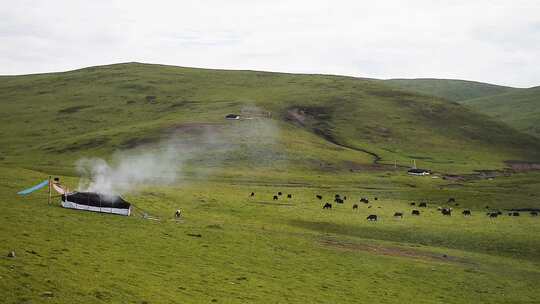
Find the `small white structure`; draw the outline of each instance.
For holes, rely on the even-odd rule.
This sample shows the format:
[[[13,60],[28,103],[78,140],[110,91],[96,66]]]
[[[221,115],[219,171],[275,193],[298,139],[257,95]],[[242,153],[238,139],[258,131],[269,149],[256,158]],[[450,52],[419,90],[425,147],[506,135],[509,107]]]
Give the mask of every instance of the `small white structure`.
[[[229,114],[225,116],[225,119],[230,120],[238,120],[240,119],[240,115],[234,114]]]
[[[424,169],[413,168],[408,170],[408,174],[411,175],[422,176],[429,175],[432,173],[428,170]]]

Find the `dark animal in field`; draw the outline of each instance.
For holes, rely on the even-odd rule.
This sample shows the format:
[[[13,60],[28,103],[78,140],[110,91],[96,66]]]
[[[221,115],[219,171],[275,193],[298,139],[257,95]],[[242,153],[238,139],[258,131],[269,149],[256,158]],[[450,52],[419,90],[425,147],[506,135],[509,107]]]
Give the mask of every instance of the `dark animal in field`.
[[[422,202],[417,206],[422,207],[427,207],[427,203],[426,202]]]
[[[448,199],[447,203],[455,202],[456,201],[455,198],[452,197]]]
[[[251,192],[250,196],[252,197],[256,194],[254,192]]]
[[[288,198],[292,198],[292,194],[288,194],[287,197]]]
[[[370,201],[366,198],[362,198],[361,197],[360,202],[362,202],[366,204],[370,203],[368,202]]]
[[[317,198],[320,200],[322,200],[323,197],[320,195],[316,195],[316,199]]]
[[[399,217],[403,218],[403,213],[401,212],[395,212],[394,215],[394,217]]]
[[[534,211],[531,211],[530,214],[532,216],[538,216],[538,212]]]
[[[335,194],[335,198],[340,198],[340,195],[339,194]]]
[[[328,203],[325,203],[324,207],[323,205],[323,209],[332,209],[332,204]]]
[[[344,203],[343,199],[339,198],[335,198],[335,200],[333,200],[337,203],[342,204]]]
[[[471,215],[471,211],[467,209],[465,210],[463,210],[462,214],[465,216],[470,216]]]
[[[367,217],[366,219],[370,221],[377,221],[378,217],[377,219],[377,215],[372,214],[368,216]]]
[[[177,210],[176,210],[175,214],[175,218],[180,218],[181,216],[181,210],[179,209]]]
[[[513,212],[513,214],[511,215],[516,216],[520,216],[520,213],[518,212]]]
[[[487,206],[486,204],[485,209],[490,209],[488,205]]]
[[[410,204],[411,206],[415,206],[417,204],[415,202],[411,202]]]
[[[498,215],[502,215],[502,212],[499,210],[496,211]]]
[[[355,203],[352,207],[353,210],[357,210],[358,209],[358,205],[356,204]]]
[[[282,194],[282,192],[278,192],[278,195],[281,196]]]
[[[371,208],[373,206],[369,205],[368,208]]]
[[[419,216],[420,215],[420,211],[418,210],[412,210],[411,214],[414,215]]]
[[[278,196],[276,195],[274,195],[273,198],[273,200],[278,200]]]
[[[452,208],[443,208],[441,211],[442,214],[447,216],[451,216],[452,210]]]
[[[454,205],[457,206],[459,206],[459,203],[455,203]]]
[[[494,218],[498,217],[499,214],[495,212],[489,212],[486,214],[488,214],[490,218]]]
[[[347,196],[345,196],[344,195],[343,200],[347,200]]]
[[[378,197],[374,197],[374,200],[377,201],[378,199]]]

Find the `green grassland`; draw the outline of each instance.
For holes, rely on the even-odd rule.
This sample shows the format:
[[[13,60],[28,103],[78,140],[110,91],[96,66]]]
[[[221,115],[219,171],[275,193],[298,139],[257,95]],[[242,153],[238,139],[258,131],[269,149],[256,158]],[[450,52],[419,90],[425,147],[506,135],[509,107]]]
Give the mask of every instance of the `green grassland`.
[[[437,79],[392,79],[383,81],[385,84],[405,90],[444,98],[450,101],[458,102],[467,106],[476,111],[490,116],[505,123],[521,132],[523,132],[536,137],[540,137],[540,130],[538,126],[540,125],[540,87],[535,87],[526,89],[522,89],[500,86],[484,83],[459,80]]]
[[[447,100],[396,89],[376,80],[324,75],[302,75],[245,71],[208,70],[132,63],[97,67],[62,73],[0,77],[0,195],[0,295],[4,303],[366,303],[536,303],[540,277],[540,218],[522,212],[520,217],[506,216],[506,208],[540,208],[540,171],[505,171],[506,161],[539,162],[540,145],[534,137],[519,132],[494,119]],[[173,184],[149,183],[123,195],[136,207],[158,217],[161,221],[69,210],[59,207],[58,196],[49,207],[45,189],[23,198],[15,193],[54,174],[73,190],[80,182],[75,163],[83,157],[101,157],[113,163],[123,155],[154,152],[158,154],[175,145],[182,167],[171,167],[179,176]],[[405,173],[412,160],[435,171],[434,176],[414,177]],[[332,210],[321,209],[337,193],[349,197],[343,205],[335,204]],[[410,202],[429,201],[419,217],[412,217]],[[493,220],[485,215],[486,207],[503,210],[504,215]],[[454,215],[445,218],[436,207],[454,207]],[[242,121],[224,121],[227,113],[242,113]],[[171,215],[180,207],[185,214],[179,222]],[[271,200],[278,190],[293,197]],[[366,221],[368,214],[378,214],[379,222]],[[461,216],[462,209],[472,209],[472,217]],[[461,175],[459,179],[442,179],[445,174]],[[484,178],[476,170],[485,170],[493,178]],[[358,203],[360,197],[369,197],[370,204]],[[394,212],[404,212],[404,219],[393,218]],[[6,257],[11,249],[17,253],[15,258]],[[459,205],[446,203],[453,196]]]
[[[400,88],[406,90],[439,97],[452,101],[459,102],[470,99],[486,97],[491,96],[518,91],[519,89],[505,86],[501,86],[485,83],[470,81],[450,79],[437,79],[421,78],[419,79],[393,79],[385,80],[384,83],[393,87]]]
[[[540,87],[533,87],[535,88],[523,89],[503,94],[492,96],[465,100],[463,103],[471,108],[491,116],[504,122],[520,131],[540,138]]]

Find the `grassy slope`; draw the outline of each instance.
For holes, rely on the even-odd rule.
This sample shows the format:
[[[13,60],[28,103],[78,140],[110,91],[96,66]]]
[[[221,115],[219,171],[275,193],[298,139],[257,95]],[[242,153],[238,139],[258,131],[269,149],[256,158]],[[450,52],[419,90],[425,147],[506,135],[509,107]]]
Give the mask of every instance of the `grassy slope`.
[[[538,137],[540,136],[540,130],[538,126],[540,123],[540,87],[536,87],[527,89],[520,89],[470,81],[438,79],[393,79],[384,81],[385,84],[406,90],[439,97],[464,104],[478,112],[485,114],[500,120],[506,123],[510,126],[522,132]]]
[[[17,169],[2,168],[4,173],[0,182],[1,236],[0,253],[16,250],[17,258],[0,258],[0,289],[4,303],[198,303],[216,300],[220,303],[256,302],[261,303],[364,303],[368,301],[391,303],[413,302],[418,303],[533,303],[537,297],[535,288],[540,281],[540,219],[523,214],[519,219],[505,216],[494,220],[484,216],[478,205],[489,203],[523,206],[530,194],[538,196],[539,176],[521,176],[439,190],[431,184],[431,180],[395,174],[386,178],[377,178],[372,175],[342,175],[333,179],[305,180],[303,184],[280,186],[249,184],[236,181],[196,182],[170,187],[144,189],[127,197],[136,205],[162,217],[162,223],[131,218],[65,210],[56,206],[48,207],[43,192],[24,198],[15,197],[15,191],[44,177],[43,173]],[[471,218],[460,217],[458,206],[454,217],[442,217],[434,208],[449,196],[455,196],[462,206],[474,208]],[[320,202],[314,199],[315,193],[330,197],[336,192],[349,197],[346,203],[329,211],[322,211]],[[428,198],[433,205],[416,218],[410,215],[407,197]],[[359,196],[380,197],[370,210],[362,203],[358,212],[351,212],[351,200],[357,201]],[[276,204],[269,198],[279,190],[293,194],[293,200],[282,199]],[[170,216],[177,207],[184,209],[184,223],[175,223]],[[367,222],[364,217],[374,212],[381,217],[378,223]],[[401,220],[392,218],[393,211],[405,211],[405,218]],[[537,180],[526,189],[520,181]],[[65,182],[72,185],[77,181],[73,178],[63,177]],[[401,187],[401,179],[416,187]],[[250,191],[256,191],[255,198],[247,198]],[[369,185],[370,189],[361,189],[356,185]]]
[[[425,166],[438,170],[469,171],[473,169],[500,168],[506,159],[529,160],[538,159],[539,144],[532,139],[461,106],[431,97],[390,89],[379,82],[338,76],[301,75],[239,71],[222,71],[139,64],[121,64],[85,69],[62,73],[0,78],[0,107],[2,112],[11,114],[1,118],[0,156],[7,163],[46,168],[64,166],[68,168],[82,155],[110,155],[113,151],[130,147],[132,142],[154,142],[168,130],[184,130],[187,123],[214,123],[220,125],[220,137],[230,138],[234,132],[225,132],[239,125],[223,121],[224,114],[239,111],[246,106],[257,106],[273,114],[271,122],[277,130],[275,152],[282,157],[282,168],[293,164],[308,170],[320,167],[320,163],[329,164],[330,168],[347,169],[343,164],[372,162],[369,154],[353,151],[360,148],[379,155],[384,163],[409,165],[412,158],[423,160]],[[292,123],[287,119],[289,109],[304,109],[307,117],[304,126]],[[231,165],[242,166],[246,163],[244,158],[229,159]],[[249,121],[240,122],[241,129],[250,129]],[[312,158],[307,160],[305,151],[312,151]],[[340,148],[331,142],[347,146],[353,149]]]
[[[468,99],[492,96],[519,90],[515,88],[471,81],[447,79],[390,79],[384,81],[385,84],[406,90],[439,97],[444,98],[451,101],[460,102]]]
[[[5,303],[337,303],[472,303],[534,303],[540,278],[540,218],[527,216],[490,219],[483,215],[485,208],[540,207],[540,175],[533,172],[488,180],[461,182],[408,176],[402,171],[347,170],[352,162],[359,165],[372,163],[372,155],[354,149],[361,148],[381,155],[384,162],[393,163],[394,158],[407,165],[412,156],[440,170],[455,172],[501,167],[503,159],[533,160],[535,147],[530,138],[457,105],[433,98],[390,89],[372,81],[344,77],[204,70],[135,64],[100,67],[56,74],[0,78],[0,110],[11,115],[1,117],[0,213],[0,295]],[[219,124],[212,132],[212,139],[235,143],[217,163],[221,152],[210,149],[190,160],[184,176],[176,185],[144,188],[125,197],[135,205],[162,218],[160,222],[68,210],[47,205],[44,191],[22,198],[14,193],[54,173],[65,173],[61,180],[74,189],[79,181],[74,174],[74,161],[83,156],[110,156],[116,149],[126,149],[137,143],[157,143],[171,134],[196,144],[200,134],[190,129],[195,122]],[[272,120],[222,122],[224,113],[239,111],[245,105],[256,105],[273,113]],[[320,206],[337,192],[348,196],[346,203],[326,212]],[[442,217],[434,208],[446,205],[448,197],[456,197],[458,204],[453,217]],[[428,200],[430,205],[419,218],[410,217],[409,201]],[[303,125],[288,121],[287,110],[299,108],[305,112]],[[353,213],[350,206],[362,196],[368,196],[373,202]],[[171,215],[179,207],[185,213],[183,223],[173,221]],[[293,199],[270,200],[275,192],[293,193]],[[367,222],[364,217],[375,212],[382,218],[378,223]],[[473,209],[473,217],[465,218],[458,215],[462,208]],[[403,220],[393,219],[394,211],[406,212]],[[17,258],[4,257],[11,250],[16,250]],[[326,197],[322,202],[313,198],[316,193]],[[255,198],[247,198],[251,191],[257,192]],[[343,148],[332,141],[355,148]],[[194,174],[207,169],[210,174]],[[157,96],[153,103],[146,96]]]
[[[480,98],[465,100],[463,103],[471,108],[501,120],[520,131],[524,132],[540,138],[540,87],[534,87],[504,94]]]

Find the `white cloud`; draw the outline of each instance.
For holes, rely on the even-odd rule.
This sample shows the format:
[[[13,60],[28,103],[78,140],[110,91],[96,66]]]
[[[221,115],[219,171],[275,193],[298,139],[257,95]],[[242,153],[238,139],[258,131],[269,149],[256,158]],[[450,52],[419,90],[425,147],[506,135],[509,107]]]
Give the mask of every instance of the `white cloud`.
[[[524,87],[540,84],[540,2],[535,0],[510,2],[489,0],[457,1],[273,1],[238,0],[232,1],[203,0],[199,1],[67,1],[18,1],[4,4],[0,16],[0,74],[17,74],[56,71],[117,62],[136,61],[200,67],[340,74],[364,77],[388,78],[399,77],[427,77],[468,79]]]

